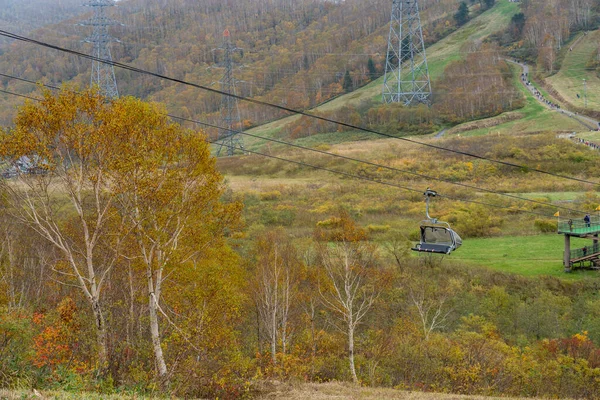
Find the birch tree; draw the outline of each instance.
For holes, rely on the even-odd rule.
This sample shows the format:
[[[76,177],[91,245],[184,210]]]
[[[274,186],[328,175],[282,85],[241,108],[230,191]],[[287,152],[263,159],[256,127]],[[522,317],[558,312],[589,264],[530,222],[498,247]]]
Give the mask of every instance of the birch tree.
[[[259,322],[263,326],[262,330],[270,345],[271,358],[274,366],[277,362],[278,344],[281,343],[281,351],[284,355],[288,351],[291,334],[289,327],[290,315],[297,290],[298,272],[300,264],[293,246],[284,236],[284,231],[274,231],[266,234],[258,240],[256,247],[257,251],[255,289],[255,298],[259,315]]]
[[[112,103],[108,102],[95,91],[88,91],[80,95],[68,90],[64,90],[55,96],[45,90],[43,99],[40,103],[27,102],[19,111],[14,128],[2,131],[0,141],[0,156],[11,162],[14,179],[0,179],[0,186],[12,204],[11,211],[14,217],[27,224],[60,252],[66,269],[60,268],[56,271],[64,284],[76,286],[88,301],[95,325],[98,363],[100,369],[105,369],[108,359],[107,326],[102,297],[109,273],[117,260],[120,236],[109,229],[110,221],[115,217],[114,199],[107,171],[114,155],[111,151],[108,127],[113,119],[120,117],[113,113]]]
[[[335,317],[334,326],[347,336],[348,357],[350,372],[354,383],[358,383],[355,364],[355,334],[358,327],[372,308],[383,287],[378,280],[380,274],[377,264],[375,247],[364,240],[366,236],[363,230],[357,228],[347,214],[342,213],[339,223],[341,229],[332,236],[338,240],[332,243],[322,242],[320,249],[320,263],[324,270],[326,277],[320,289],[322,301],[325,307],[329,309]]]
[[[464,283],[459,279],[454,278],[448,279],[441,278],[436,285],[431,285],[432,277],[425,272],[419,272],[405,277],[408,300],[407,309],[413,309],[416,315],[415,317],[422,329],[424,341],[427,341],[433,332],[442,330],[446,328],[449,318],[454,310],[455,297],[464,289]]]
[[[175,269],[191,262],[205,250],[222,238],[224,229],[236,218],[239,212],[237,205],[228,206],[221,203],[220,198],[225,188],[222,177],[215,169],[215,160],[210,154],[210,149],[202,134],[185,130],[170,121],[162,107],[130,98],[118,103],[118,110],[129,118],[120,120],[115,130],[123,134],[117,138],[120,158],[114,165],[113,178],[118,184],[114,189],[118,197],[120,213],[124,224],[132,233],[137,248],[128,249],[128,255],[142,264],[145,274],[149,316],[149,328],[158,379],[164,383],[168,383],[168,371],[162,344],[160,316],[177,329],[177,325],[167,316],[161,303],[165,283]]]

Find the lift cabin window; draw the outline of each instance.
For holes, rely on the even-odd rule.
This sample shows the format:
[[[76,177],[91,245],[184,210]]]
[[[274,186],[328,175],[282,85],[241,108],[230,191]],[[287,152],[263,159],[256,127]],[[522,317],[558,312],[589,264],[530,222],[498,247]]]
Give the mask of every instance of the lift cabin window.
[[[433,244],[441,244],[452,245],[453,243],[452,231],[442,227],[421,226],[422,239],[424,243]]]

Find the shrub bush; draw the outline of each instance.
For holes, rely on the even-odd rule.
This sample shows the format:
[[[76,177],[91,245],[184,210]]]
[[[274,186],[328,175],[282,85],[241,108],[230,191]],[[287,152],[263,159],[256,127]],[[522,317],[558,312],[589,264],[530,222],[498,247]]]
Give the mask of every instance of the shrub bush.
[[[557,223],[556,221],[550,220],[541,219],[537,219],[534,221],[534,225],[536,229],[543,233],[551,233],[556,232],[558,228]]]

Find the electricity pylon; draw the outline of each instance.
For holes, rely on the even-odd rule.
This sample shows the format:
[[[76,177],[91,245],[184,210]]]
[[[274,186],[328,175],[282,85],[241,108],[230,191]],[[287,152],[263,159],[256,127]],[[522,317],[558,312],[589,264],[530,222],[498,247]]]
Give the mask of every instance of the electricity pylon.
[[[235,83],[236,85],[236,80],[233,75],[233,62],[232,55],[236,52],[241,50],[231,43],[230,33],[227,28],[223,33],[223,45],[219,49],[224,51],[224,65],[225,71],[220,83],[221,90],[223,93],[222,97],[221,116],[221,128],[219,134],[220,145],[217,151],[219,157],[224,146],[227,151],[227,156],[233,156],[236,149],[240,149],[245,153],[244,143],[241,133],[242,127],[237,98],[230,95],[236,95]]]
[[[386,57],[386,64],[383,88],[383,101],[387,103],[398,102],[408,106],[423,103],[429,105],[431,101],[431,87],[418,4],[418,0],[393,0],[391,20]]]
[[[106,7],[115,6],[114,0],[91,0],[83,6],[93,7],[94,11],[94,15],[91,19],[81,22],[80,25],[93,27],[92,35],[86,38],[84,42],[93,43],[93,56],[98,59],[112,62],[112,58],[109,47],[110,43],[117,40],[108,34],[108,26],[122,25],[106,16]],[[93,59],[92,63],[91,86],[97,85],[102,93],[108,98],[118,98],[118,91],[113,66]]]

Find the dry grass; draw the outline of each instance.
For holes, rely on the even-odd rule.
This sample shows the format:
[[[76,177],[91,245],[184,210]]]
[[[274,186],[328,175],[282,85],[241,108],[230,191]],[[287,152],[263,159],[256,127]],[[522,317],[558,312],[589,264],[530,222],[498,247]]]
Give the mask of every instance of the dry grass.
[[[138,400],[149,399],[157,399],[160,397],[146,397],[133,394],[129,395],[111,395],[91,393],[82,393],[55,391],[38,391],[28,390],[12,391],[0,389],[0,400],[125,400],[134,399]]]
[[[348,383],[335,383],[317,384],[312,383],[295,386],[281,384],[274,391],[259,398],[262,400],[337,400],[345,399],[362,400],[379,400],[383,399],[390,400],[456,400],[460,399],[471,400],[490,400],[494,399],[515,400],[518,398],[473,396],[468,396],[448,394],[431,393],[411,392],[390,389],[358,387]]]
[[[227,176],[227,185],[235,192],[246,192],[253,191],[262,192],[280,189],[282,186],[303,185],[315,184],[321,182],[322,178],[312,177],[276,178],[269,178],[261,177],[260,179],[250,176],[241,176]]]
[[[391,389],[358,387],[349,383],[332,382],[321,384],[314,383],[294,385],[284,383],[276,384],[270,384],[268,388],[269,393],[259,397],[258,400],[340,400],[344,399],[361,400],[489,400],[532,400],[534,399],[499,397],[469,396],[450,394],[411,392]],[[0,389],[0,400],[73,400],[77,399],[90,400],[99,400],[154,399],[159,397],[147,397],[135,395],[107,395],[88,393],[74,393],[51,391],[36,392],[32,391],[10,391]]]
[[[524,117],[524,114],[517,112],[506,112],[496,117],[475,121],[470,122],[459,125],[447,131],[448,135],[456,134],[473,130],[480,129],[485,129],[494,127],[499,125],[505,123],[521,119]]]

